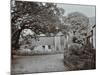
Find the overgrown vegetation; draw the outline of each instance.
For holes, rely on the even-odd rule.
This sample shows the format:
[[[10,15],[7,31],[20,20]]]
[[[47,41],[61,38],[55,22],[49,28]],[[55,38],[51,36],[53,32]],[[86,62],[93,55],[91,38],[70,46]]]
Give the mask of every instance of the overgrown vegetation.
[[[96,62],[95,64],[96,60],[96,55],[95,51],[96,53],[95,49],[91,48],[91,44],[90,46],[85,45],[84,47],[80,47],[79,49],[79,46],[75,44],[74,44],[70,46],[69,49],[69,56],[65,56],[65,64],[67,60],[68,63],[66,64],[70,64],[71,70],[80,70],[91,69],[95,69],[96,67]]]

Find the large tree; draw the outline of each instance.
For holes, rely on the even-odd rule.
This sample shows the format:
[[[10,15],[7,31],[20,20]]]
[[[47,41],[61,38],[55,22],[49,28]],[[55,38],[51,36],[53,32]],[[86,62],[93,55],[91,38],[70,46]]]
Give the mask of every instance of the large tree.
[[[64,20],[68,27],[69,27],[70,31],[75,37],[74,36],[72,41],[75,42],[76,39],[77,43],[83,44],[84,42],[85,37],[86,37],[88,25],[89,25],[89,18],[84,15],[84,14],[78,12],[74,12],[69,14],[68,15]]]
[[[30,29],[36,33],[34,34],[39,34],[40,32],[45,33],[54,33],[56,29],[56,25],[60,24],[60,22],[59,15],[60,17],[62,13],[61,11],[57,6],[56,4],[50,3],[33,2],[22,1],[12,1],[11,4],[12,2],[11,11],[11,25],[12,29],[11,27],[12,40],[11,38],[12,44],[12,48],[16,48],[15,49],[19,48],[19,40],[21,32],[25,29]]]

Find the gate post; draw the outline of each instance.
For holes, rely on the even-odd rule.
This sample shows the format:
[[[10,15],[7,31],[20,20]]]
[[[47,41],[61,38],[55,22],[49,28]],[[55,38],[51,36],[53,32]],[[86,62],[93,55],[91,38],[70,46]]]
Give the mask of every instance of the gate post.
[[[68,35],[65,35],[64,46],[64,60],[66,60],[66,59],[69,55],[68,42]]]

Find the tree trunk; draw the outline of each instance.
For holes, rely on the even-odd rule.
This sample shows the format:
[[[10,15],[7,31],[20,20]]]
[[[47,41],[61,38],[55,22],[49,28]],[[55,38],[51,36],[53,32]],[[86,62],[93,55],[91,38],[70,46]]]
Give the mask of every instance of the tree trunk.
[[[16,31],[12,36],[11,43],[12,47],[11,48],[16,50],[17,49],[19,48],[19,44],[20,34],[23,29],[20,29]]]

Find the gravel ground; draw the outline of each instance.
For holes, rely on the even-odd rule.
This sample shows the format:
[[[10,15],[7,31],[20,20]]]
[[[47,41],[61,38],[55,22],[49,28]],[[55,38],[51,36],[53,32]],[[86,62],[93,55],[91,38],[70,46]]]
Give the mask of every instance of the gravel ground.
[[[56,54],[52,55],[43,55],[29,56],[19,56],[15,57],[12,63],[12,68],[11,66],[12,74],[15,73],[13,74],[17,73],[15,74],[22,73],[31,73],[46,72],[50,72],[63,71],[67,71],[68,69],[68,67],[65,67],[63,61],[63,54]]]

